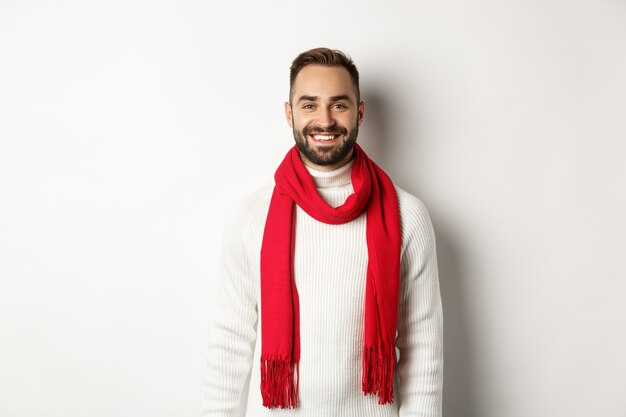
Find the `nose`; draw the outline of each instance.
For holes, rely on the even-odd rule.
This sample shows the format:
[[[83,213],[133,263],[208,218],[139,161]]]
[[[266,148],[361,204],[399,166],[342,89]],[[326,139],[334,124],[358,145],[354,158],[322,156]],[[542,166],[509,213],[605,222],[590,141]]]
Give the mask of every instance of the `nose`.
[[[319,122],[320,127],[327,128],[334,125],[334,121],[332,113],[330,109],[326,108],[321,108],[320,111],[318,120]]]

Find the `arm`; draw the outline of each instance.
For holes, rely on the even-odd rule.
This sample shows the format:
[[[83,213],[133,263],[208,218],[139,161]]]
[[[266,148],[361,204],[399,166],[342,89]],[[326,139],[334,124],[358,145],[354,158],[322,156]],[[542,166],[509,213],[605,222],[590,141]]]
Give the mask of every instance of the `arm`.
[[[207,365],[203,385],[201,403],[201,417],[235,417],[243,414],[247,397],[247,388],[251,371],[256,339],[257,315],[257,301],[256,292],[249,266],[249,259],[244,242],[247,235],[244,225],[246,218],[240,214],[231,215],[224,230],[221,263],[215,306],[211,322],[206,360]]]
[[[401,287],[399,309],[397,346],[400,352],[398,364],[400,417],[442,417],[443,361],[443,324],[434,230],[426,207],[417,198],[411,198],[403,217],[403,234],[406,233],[406,240],[401,259]]]

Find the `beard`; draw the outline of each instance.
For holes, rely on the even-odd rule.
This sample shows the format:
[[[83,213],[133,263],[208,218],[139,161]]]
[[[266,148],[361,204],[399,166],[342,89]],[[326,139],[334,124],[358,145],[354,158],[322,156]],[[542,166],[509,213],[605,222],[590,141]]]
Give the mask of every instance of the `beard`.
[[[299,131],[293,128],[293,135],[297,146],[301,154],[311,162],[319,166],[328,166],[337,164],[341,161],[348,155],[355,145],[358,134],[358,124],[355,124],[354,128],[350,130],[336,125],[332,127],[324,129],[313,127],[306,127]],[[338,134],[342,136],[333,146],[326,146],[314,147],[309,143],[308,136],[313,134]]]

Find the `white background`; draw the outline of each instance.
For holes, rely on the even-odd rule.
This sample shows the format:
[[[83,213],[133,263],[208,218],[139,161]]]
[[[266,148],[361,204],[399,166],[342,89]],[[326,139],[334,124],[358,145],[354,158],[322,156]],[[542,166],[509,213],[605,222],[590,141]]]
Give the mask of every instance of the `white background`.
[[[362,75],[362,94],[368,105],[359,141],[400,186],[423,199],[435,224],[445,318],[445,417],[626,416],[626,265],[626,185],[626,2],[622,0],[540,1],[234,1],[0,1],[0,417],[122,417],[197,416],[212,288],[218,267],[223,219],[239,197],[268,182],[293,139],[283,116],[282,102],[288,97],[288,66],[299,52],[317,46],[340,48],[354,57]]]

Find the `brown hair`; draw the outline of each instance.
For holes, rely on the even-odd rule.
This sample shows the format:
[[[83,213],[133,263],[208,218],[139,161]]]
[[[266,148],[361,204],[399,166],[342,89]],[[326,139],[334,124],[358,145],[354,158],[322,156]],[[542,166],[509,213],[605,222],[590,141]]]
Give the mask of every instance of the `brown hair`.
[[[351,76],[352,81],[357,93],[357,102],[360,101],[359,74],[356,66],[353,62],[351,58],[341,51],[319,47],[303,52],[294,59],[290,68],[290,85],[289,98],[291,103],[293,86],[297,75],[305,66],[313,64],[331,66],[340,66],[345,68]]]

